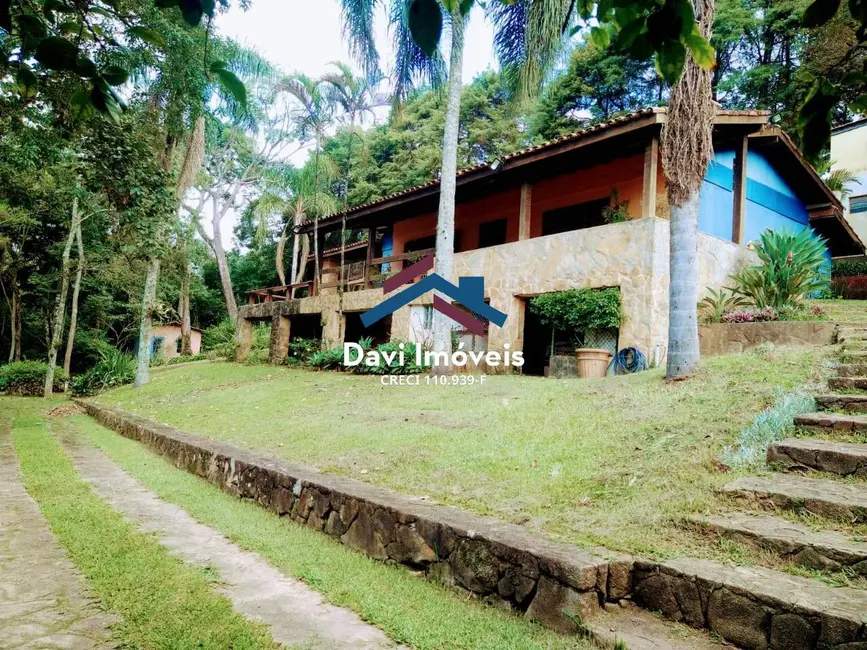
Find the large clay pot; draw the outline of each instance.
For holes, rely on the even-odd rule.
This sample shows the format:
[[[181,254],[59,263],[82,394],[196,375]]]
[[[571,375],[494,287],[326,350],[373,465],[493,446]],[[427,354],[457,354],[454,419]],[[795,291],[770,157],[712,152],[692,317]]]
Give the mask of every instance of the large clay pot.
[[[593,348],[581,348],[576,350],[578,371],[579,377],[586,378],[601,378],[606,376],[608,365],[612,355],[608,350]]]

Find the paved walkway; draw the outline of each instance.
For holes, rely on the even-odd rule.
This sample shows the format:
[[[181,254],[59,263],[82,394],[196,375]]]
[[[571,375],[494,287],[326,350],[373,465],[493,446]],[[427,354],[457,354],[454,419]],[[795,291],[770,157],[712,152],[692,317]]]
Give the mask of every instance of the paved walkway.
[[[179,507],[161,500],[152,492],[146,489],[104,454],[79,436],[67,432],[61,435],[61,442],[84,480],[90,483],[98,495],[143,531],[155,533],[162,544],[188,564],[215,569],[219,576],[219,590],[231,600],[236,611],[250,619],[268,624],[274,641],[285,645],[334,650],[394,648],[393,644],[381,630],[363,621],[352,611],[326,603],[320,594],[299,581],[288,578],[256,554],[244,551],[214,530],[199,523]]]
[[[47,522],[22,485],[16,456],[11,441],[10,422],[0,420],[0,649],[5,650],[85,650],[113,648],[108,627],[112,621],[111,617],[99,611],[86,594],[83,579],[51,533]]]

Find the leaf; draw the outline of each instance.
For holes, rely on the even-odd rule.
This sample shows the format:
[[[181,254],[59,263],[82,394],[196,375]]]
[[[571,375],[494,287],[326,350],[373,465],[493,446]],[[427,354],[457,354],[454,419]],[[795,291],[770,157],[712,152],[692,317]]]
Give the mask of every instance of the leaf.
[[[232,72],[224,68],[212,69],[212,71],[218,79],[223,87],[228,91],[239,104],[246,105],[247,101],[247,91],[245,86],[241,80]]]
[[[619,50],[626,51],[630,48],[635,40],[642,32],[646,23],[643,18],[635,18],[622,26],[616,38],[616,45]]]
[[[857,98],[850,104],[850,108],[854,111],[861,113],[867,113],[867,94],[863,94]]]
[[[218,71],[227,69],[228,64],[224,61],[219,60],[213,61],[210,65],[210,71],[214,73]]]
[[[686,49],[680,41],[668,40],[663,42],[661,47],[657,51],[657,66],[660,73],[664,80],[672,85],[676,83],[681,75],[685,64],[686,56]]]
[[[163,36],[158,32],[150,28],[142,26],[134,26],[127,30],[127,35],[136,37],[144,42],[161,50],[167,49],[167,44]]]
[[[79,121],[88,118],[93,112],[93,105],[90,97],[86,91],[79,90],[70,98],[70,110],[73,121]]]
[[[816,160],[830,142],[831,130],[832,112],[840,98],[838,88],[824,79],[818,79],[814,84],[802,106],[798,118],[798,128],[801,138],[804,155],[810,160]]]
[[[199,0],[180,0],[179,4],[181,12],[188,25],[195,27],[199,25],[204,12],[200,3]]]
[[[684,39],[686,44],[689,48],[693,59],[697,65],[707,70],[712,69],[716,63],[716,54],[715,50],[708,40],[700,33],[697,27],[689,36]]]
[[[841,4],[841,0],[815,0],[806,10],[803,17],[802,24],[808,28],[814,28],[823,25],[832,19],[837,12]]]
[[[598,49],[603,50],[607,49],[610,43],[610,34],[607,29],[600,27],[591,27],[590,40]]]
[[[30,99],[36,96],[38,82],[37,77],[30,67],[23,64],[18,69],[16,76],[16,83],[23,97]]]
[[[122,110],[104,83],[96,83],[91,91],[90,98],[93,105],[97,110],[109,116],[115,124],[120,124]]]
[[[76,58],[75,71],[81,76],[90,78],[96,76],[97,72],[96,64],[89,58],[85,56],[80,56]]]
[[[125,84],[129,77],[129,73],[122,67],[115,65],[109,65],[100,72],[102,77],[110,86],[119,86]]]
[[[36,49],[35,56],[36,60],[49,69],[60,70],[70,70],[74,69],[78,53],[77,47],[70,41],[60,37],[50,36],[41,40]]]
[[[443,19],[439,5],[436,0],[412,0],[408,8],[408,24],[413,39],[420,49],[430,57],[433,57],[439,44],[440,38],[442,33]]]

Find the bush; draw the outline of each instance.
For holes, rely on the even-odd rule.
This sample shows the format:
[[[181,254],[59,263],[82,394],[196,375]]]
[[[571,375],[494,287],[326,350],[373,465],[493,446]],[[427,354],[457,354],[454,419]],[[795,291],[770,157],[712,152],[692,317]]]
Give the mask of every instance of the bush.
[[[48,367],[46,363],[33,361],[22,361],[0,366],[0,389],[5,390],[7,394],[19,396],[42,396],[44,392],[44,386]],[[62,391],[67,378],[63,368],[55,367],[53,391]]]
[[[383,356],[379,354],[379,364],[375,366],[368,366],[363,363],[346,368],[343,363],[343,348],[335,348],[326,352],[316,352],[307,359],[307,365],[322,370],[344,370],[359,374],[393,375],[414,374],[424,372],[426,368],[415,363],[416,347],[415,343],[395,340],[374,347],[372,338],[366,337],[359,340],[359,344],[362,348],[361,356],[369,351],[374,350],[381,353],[391,353],[400,351],[400,347],[403,343],[404,361],[401,365],[399,355],[389,364],[385,363]],[[352,357],[353,362],[357,357]]]
[[[235,340],[236,330],[235,323],[229,319],[225,319],[219,323],[208,328],[202,332],[202,350],[210,358],[234,358],[235,352]]]
[[[701,321],[704,323],[721,323],[726,314],[734,312],[749,305],[749,301],[745,297],[730,293],[724,289],[717,291],[708,287],[708,296],[703,299],[698,305],[698,309]]]
[[[831,280],[831,288],[833,295],[844,299],[861,300],[867,299],[867,275],[855,275],[851,276],[844,276],[836,277]]]
[[[823,273],[823,268],[827,263],[827,248],[824,240],[808,229],[796,234],[766,230],[761,236],[755,250],[762,265],[748,267],[730,277],[736,283],[733,292],[749,298],[757,309],[772,308],[777,311],[794,308],[800,305],[806,295],[820,291],[827,286],[827,279]]]
[[[621,321],[621,300],[620,289],[616,287],[603,289],[583,289],[543,294],[530,301],[530,308],[543,324],[562,330],[573,330],[576,334],[594,330],[619,329]]]
[[[321,339],[312,339],[298,338],[290,341],[288,348],[287,359],[287,363],[295,363],[302,362],[308,359],[313,355],[321,350]]]
[[[867,261],[834,261],[832,264],[831,274],[832,278],[856,276],[867,276]]]
[[[88,396],[107,389],[133,382],[135,378],[136,360],[132,355],[126,354],[114,348],[102,352],[102,360],[84,373],[73,378],[71,382],[71,391],[74,396]]]

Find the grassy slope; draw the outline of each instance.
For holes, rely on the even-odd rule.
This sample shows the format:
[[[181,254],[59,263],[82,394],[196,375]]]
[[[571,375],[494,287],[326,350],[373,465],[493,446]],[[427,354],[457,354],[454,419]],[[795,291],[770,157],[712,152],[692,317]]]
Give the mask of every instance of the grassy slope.
[[[705,551],[703,542],[671,533],[669,521],[687,513],[719,508],[713,489],[734,476],[716,471],[712,460],[760,410],[772,401],[775,390],[789,390],[817,376],[819,352],[808,349],[782,349],[709,359],[691,381],[665,384],[659,370],[630,377],[592,381],[490,376],[483,387],[381,387],[378,378],[265,367],[218,364],[176,369],[155,375],[153,383],[142,389],[123,388],[103,396],[99,400],[190,431],[383,485],[408,494],[429,495],[438,501],[469,508],[558,535],[569,541],[654,555]]]
[[[818,305],[825,311],[826,319],[834,322],[847,323],[867,323],[867,300],[818,300],[814,301],[807,301],[812,305]]]
[[[261,554],[282,571],[303,580],[334,603],[351,608],[398,640],[420,649],[452,648],[456,650],[547,649],[551,650],[589,648],[587,643],[579,639],[561,636],[525,622],[516,617],[419,578],[402,568],[377,562],[343,546],[333,539],[278,517],[248,502],[236,500],[212,486],[173,466],[135,442],[119,437],[82,415],[71,419],[71,425],[88,437],[144,485],[166,500],[180,505],[200,521],[218,530],[240,546]]]
[[[230,601],[214,592],[203,574],[173,558],[150,536],[138,533],[117,513],[101,501],[79,477],[59,446],[49,433],[44,420],[37,417],[16,417],[13,428],[13,439],[19,457],[25,487],[38,503],[59,542],[69,551],[70,557],[87,578],[94,594],[108,610],[120,616],[112,635],[125,647],[147,649],[223,649],[247,650],[276,648],[264,626],[252,623],[232,611]],[[4,398],[3,409],[20,410],[22,406]]]

